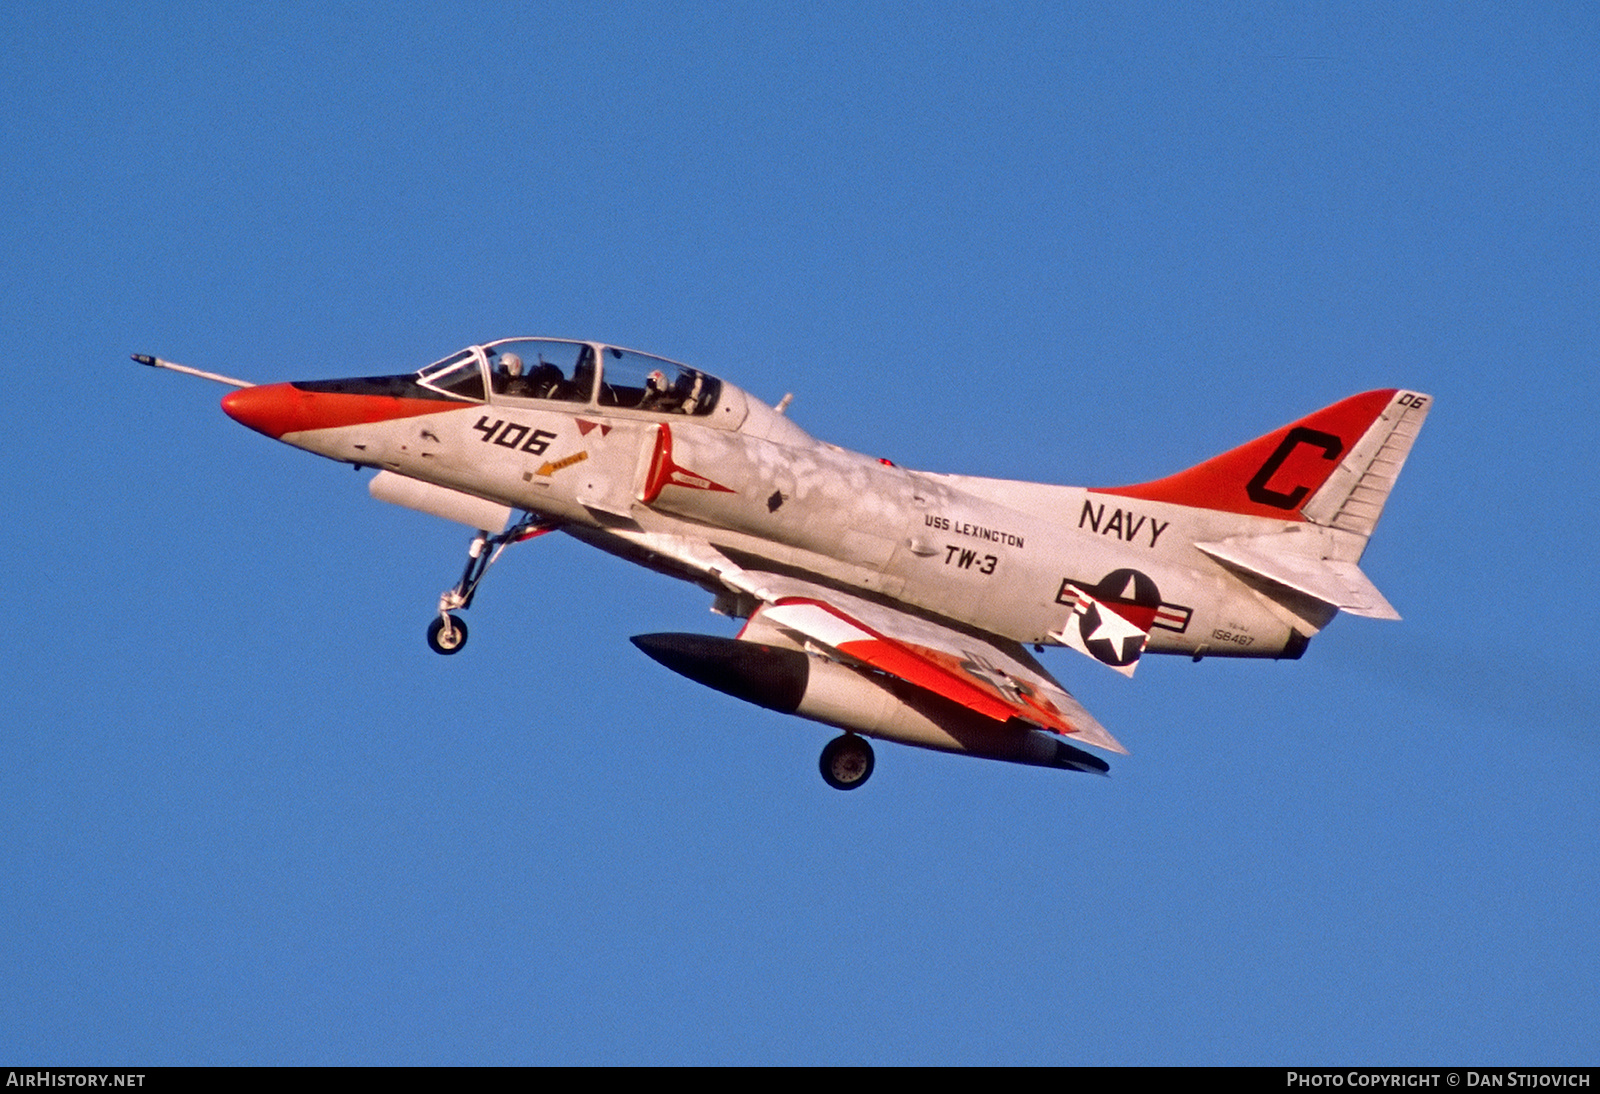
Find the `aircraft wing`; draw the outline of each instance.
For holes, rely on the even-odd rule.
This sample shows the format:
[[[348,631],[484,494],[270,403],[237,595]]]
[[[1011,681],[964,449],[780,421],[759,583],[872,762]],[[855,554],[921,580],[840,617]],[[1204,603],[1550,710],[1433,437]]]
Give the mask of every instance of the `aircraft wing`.
[[[1017,642],[936,622],[889,605],[835,590],[800,578],[746,567],[703,538],[655,533],[632,533],[624,535],[636,553],[657,560],[670,560],[681,571],[696,573],[706,587],[726,591],[730,603],[714,607],[725,614],[749,615],[740,640],[811,650],[841,663],[884,672],[1003,723],[1015,719],[1123,755],[1128,751]]]
[[[752,615],[740,637],[752,641],[771,641],[776,631],[791,642],[848,664],[863,666],[891,675],[1003,723],[1015,719],[1119,754],[1127,752],[1092,715],[1039,665],[1018,642],[955,629],[892,607],[795,579],[745,571],[742,576],[759,579],[761,605]]]

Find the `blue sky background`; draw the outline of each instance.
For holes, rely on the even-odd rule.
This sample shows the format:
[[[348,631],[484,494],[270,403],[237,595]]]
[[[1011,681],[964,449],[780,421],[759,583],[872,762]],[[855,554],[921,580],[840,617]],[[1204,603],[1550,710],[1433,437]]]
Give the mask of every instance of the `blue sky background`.
[[[0,764],[0,1064],[470,1062],[1595,1063],[1600,962],[1600,718],[1593,647],[1600,166],[1600,13],[1585,5],[1053,5],[645,6],[641,5],[10,5],[1,10],[0,343],[13,385],[3,481],[5,763]],[[483,586],[463,655],[440,659],[422,641],[438,593],[456,578],[468,532],[367,498],[366,476],[249,434],[218,411],[222,387],[131,365],[133,351],[262,381],[408,371],[473,341],[534,333],[608,340],[694,363],[774,401],[817,436],[914,467],[1090,485],[1137,481],[1174,471],[1355,391],[1404,384],[1438,400],[1363,566],[1405,616],[1399,625],[1339,618],[1296,664],[1150,661],[1132,683],[1064,650],[1046,662],[1132,751],[1104,780],[881,746],[871,785],[842,796],[816,776],[828,732],[704,690],[645,660],[626,637],[653,630],[730,631],[700,593],[550,536],[513,551]]]

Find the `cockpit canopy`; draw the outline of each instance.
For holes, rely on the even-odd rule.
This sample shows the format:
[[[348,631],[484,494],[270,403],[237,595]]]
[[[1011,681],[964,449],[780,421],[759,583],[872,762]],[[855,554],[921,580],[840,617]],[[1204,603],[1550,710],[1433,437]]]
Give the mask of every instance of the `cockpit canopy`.
[[[417,372],[416,383],[451,398],[475,401],[516,402],[522,400],[552,400],[575,404],[597,403],[601,407],[704,417],[716,410],[724,385],[717,378],[667,359],[610,346],[552,339],[524,338],[503,340],[465,349]]]

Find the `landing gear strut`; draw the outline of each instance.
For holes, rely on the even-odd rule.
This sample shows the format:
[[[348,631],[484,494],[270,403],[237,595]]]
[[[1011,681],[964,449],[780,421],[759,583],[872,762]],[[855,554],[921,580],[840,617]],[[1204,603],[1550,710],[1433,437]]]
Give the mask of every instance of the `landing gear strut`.
[[[518,521],[501,533],[493,535],[480,531],[469,544],[467,561],[461,577],[455,586],[441,595],[438,608],[439,616],[430,623],[427,633],[428,644],[437,654],[448,655],[458,652],[466,643],[468,632],[465,623],[450,612],[469,608],[482,578],[508,545],[552,531],[555,525],[525,511]]]
[[[822,752],[819,765],[822,776],[829,786],[839,790],[851,790],[863,785],[873,772],[875,761],[873,750],[867,740],[857,735],[848,733],[829,742]]]

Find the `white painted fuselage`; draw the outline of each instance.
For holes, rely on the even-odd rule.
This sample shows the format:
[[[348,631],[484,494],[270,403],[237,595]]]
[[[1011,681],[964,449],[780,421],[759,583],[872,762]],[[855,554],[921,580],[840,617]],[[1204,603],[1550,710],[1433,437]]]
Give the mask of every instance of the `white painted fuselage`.
[[[873,735],[1005,758],[1041,754],[1037,744],[993,743],[1005,727],[1064,734],[1120,752],[1120,748],[1021,647],[1063,644],[1130,675],[1144,653],[1294,659],[1337,612],[1398,618],[1356,565],[1430,404],[1427,395],[1392,389],[1352,397],[1170,478],[1127,487],[1084,488],[920,472],[817,441],[785,416],[732,385],[676,363],[595,343],[518,339],[469,348],[411,376],[246,387],[223,400],[229,415],[265,434],[328,458],[380,470],[374,494],[496,532],[515,511],[603,550],[705,587],[723,613],[750,620],[735,649],[686,644],[651,657],[731,694]],[[808,698],[767,702],[766,665],[747,656],[753,648],[804,652],[811,666]],[[851,722],[852,703],[888,712]],[[442,609],[470,604],[471,587],[442,603]]]

